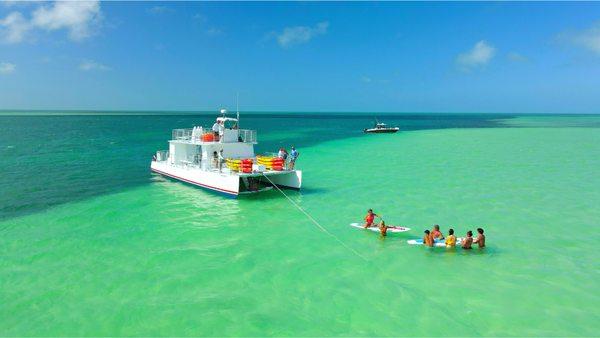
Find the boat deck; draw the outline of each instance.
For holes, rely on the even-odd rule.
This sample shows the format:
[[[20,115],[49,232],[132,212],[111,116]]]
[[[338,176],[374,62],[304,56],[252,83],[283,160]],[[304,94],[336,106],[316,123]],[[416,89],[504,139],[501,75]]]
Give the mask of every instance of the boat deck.
[[[254,171],[250,173],[246,173],[234,171],[230,170],[224,163],[221,170],[215,167],[213,167],[206,169],[199,165],[190,161],[181,161],[181,163],[177,165],[170,164],[166,161],[155,161],[163,166],[181,168],[179,169],[196,170],[206,172],[219,173],[225,176],[252,177],[259,177],[264,175],[268,176],[275,175],[280,175],[285,174],[292,173],[296,171],[295,169],[277,170]]]

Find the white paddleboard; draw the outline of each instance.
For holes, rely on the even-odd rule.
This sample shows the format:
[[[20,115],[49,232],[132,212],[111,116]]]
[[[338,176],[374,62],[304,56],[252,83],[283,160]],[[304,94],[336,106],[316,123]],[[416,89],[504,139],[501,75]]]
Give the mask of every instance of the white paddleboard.
[[[398,226],[388,226],[387,232],[390,233],[396,233],[405,232],[410,230],[410,228]],[[370,227],[365,229],[362,224],[358,223],[351,223],[350,226],[357,228],[374,231],[375,232],[380,232],[379,228],[376,224]]]
[[[407,240],[407,243],[410,245],[423,245],[423,240],[421,239],[410,239],[412,240]],[[434,247],[445,247],[445,240],[435,240],[434,243]],[[461,244],[463,238],[457,238],[456,242],[457,246],[460,246],[460,242]]]

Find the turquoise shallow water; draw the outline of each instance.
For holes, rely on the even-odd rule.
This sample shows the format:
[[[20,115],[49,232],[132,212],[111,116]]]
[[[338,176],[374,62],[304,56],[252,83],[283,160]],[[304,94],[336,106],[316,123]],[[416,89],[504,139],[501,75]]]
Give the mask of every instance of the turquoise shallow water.
[[[169,130],[199,117],[119,117],[119,127],[109,117],[79,117],[50,117],[39,126],[33,117],[2,117],[14,125],[2,135],[2,216],[0,223],[0,335],[257,335],[312,336],[331,335],[376,336],[598,336],[600,309],[597,223],[600,218],[600,129],[596,128],[600,117],[585,117],[587,123],[572,123],[577,117],[533,117],[429,116],[392,119],[410,130],[393,135],[364,135],[354,132],[367,118],[265,117],[247,122],[276,128],[258,131],[263,149],[278,146],[280,137],[286,137],[300,147],[305,190],[288,194],[349,247],[363,255],[365,261],[314,226],[275,191],[235,201],[147,173],[147,158],[154,148],[163,148]],[[486,229],[488,248],[470,252],[415,247],[405,244],[435,222],[460,234],[480,226]],[[370,206],[390,223],[412,226],[413,231],[381,238],[377,234],[347,227],[360,219]],[[18,132],[21,127],[36,125],[37,134]],[[332,122],[336,124],[330,138],[324,133]]]

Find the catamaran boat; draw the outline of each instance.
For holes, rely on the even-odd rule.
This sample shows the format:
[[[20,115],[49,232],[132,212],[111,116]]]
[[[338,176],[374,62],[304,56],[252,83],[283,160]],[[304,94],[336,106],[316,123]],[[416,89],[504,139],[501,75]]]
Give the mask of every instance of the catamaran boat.
[[[373,128],[364,129],[365,134],[366,133],[395,133],[399,131],[399,127],[389,127],[384,123],[380,123],[376,118],[376,120],[375,124]]]
[[[167,177],[221,193],[234,198],[241,194],[255,193],[271,189],[275,186],[282,188],[300,189],[302,180],[302,172],[295,169],[282,158],[272,155],[255,155],[254,146],[257,142],[257,134],[256,130],[239,129],[239,112],[236,118],[226,117],[226,110],[221,110],[222,116],[217,117],[213,128],[208,129],[201,126],[195,126],[189,129],[173,129],[172,138],[169,142],[169,150],[161,150],[156,152],[151,163],[151,171]]]

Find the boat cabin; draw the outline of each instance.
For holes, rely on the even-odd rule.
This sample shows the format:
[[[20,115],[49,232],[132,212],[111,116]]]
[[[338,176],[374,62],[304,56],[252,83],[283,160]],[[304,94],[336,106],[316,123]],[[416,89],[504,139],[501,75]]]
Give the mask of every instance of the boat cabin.
[[[238,119],[226,117],[218,117],[215,122],[214,129],[218,130],[217,132],[213,131],[213,127],[207,128],[200,126],[196,126],[190,129],[174,129],[172,135],[172,140],[169,141],[169,150],[167,155],[170,165],[196,166],[205,170],[209,170],[214,167],[214,163],[218,157],[219,152],[222,150],[222,158],[238,159],[251,158],[255,157],[253,145],[257,143],[256,130],[238,129]],[[160,161],[161,157],[156,159]]]

